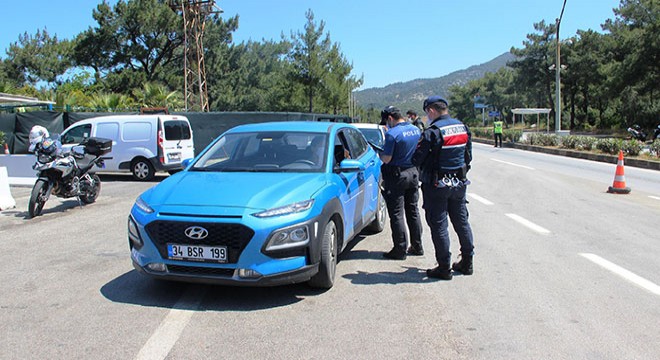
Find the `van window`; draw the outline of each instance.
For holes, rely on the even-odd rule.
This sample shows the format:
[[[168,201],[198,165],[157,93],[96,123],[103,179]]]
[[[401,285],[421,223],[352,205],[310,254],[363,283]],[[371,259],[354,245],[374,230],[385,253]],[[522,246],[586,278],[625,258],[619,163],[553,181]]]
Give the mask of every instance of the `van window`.
[[[91,124],[87,124],[83,125],[80,125],[72,128],[61,138],[62,144],[77,144],[81,142],[85,138],[90,137],[91,129]]]
[[[119,129],[119,124],[114,122],[112,123],[100,123],[97,125],[96,136],[98,137],[116,140],[118,139]]]
[[[124,124],[123,130],[122,137],[124,141],[143,141],[151,139],[152,130],[151,123],[147,122],[128,122]]]
[[[186,121],[178,120],[169,120],[164,122],[165,138],[167,140],[186,140],[191,139],[191,133],[189,125]]]

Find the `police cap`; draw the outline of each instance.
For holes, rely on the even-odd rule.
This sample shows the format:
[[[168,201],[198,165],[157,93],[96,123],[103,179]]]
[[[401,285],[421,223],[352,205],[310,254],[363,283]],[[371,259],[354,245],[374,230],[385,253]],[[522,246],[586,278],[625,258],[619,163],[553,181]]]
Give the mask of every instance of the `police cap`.
[[[391,115],[396,118],[400,118],[401,114],[400,110],[396,107],[392,106],[386,106],[381,112],[381,119],[383,120],[387,119],[387,117]]]
[[[441,102],[445,104],[445,106],[448,106],[448,101],[444,98],[440,96],[436,95],[432,95],[434,96],[430,96],[424,101],[423,106],[424,111],[426,111],[428,107],[432,104],[436,103]]]

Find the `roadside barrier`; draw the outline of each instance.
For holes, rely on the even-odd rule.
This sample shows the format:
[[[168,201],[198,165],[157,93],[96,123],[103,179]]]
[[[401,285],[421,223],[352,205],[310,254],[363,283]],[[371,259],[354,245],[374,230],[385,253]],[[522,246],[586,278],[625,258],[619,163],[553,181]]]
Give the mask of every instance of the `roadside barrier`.
[[[8,172],[6,167],[0,167],[0,211],[15,207],[16,203],[10,192]]]
[[[624,151],[620,150],[618,157],[617,165],[613,185],[609,187],[607,192],[610,193],[623,194],[627,194],[631,192],[630,188],[626,186],[625,178],[624,173],[624,159],[623,152]]]

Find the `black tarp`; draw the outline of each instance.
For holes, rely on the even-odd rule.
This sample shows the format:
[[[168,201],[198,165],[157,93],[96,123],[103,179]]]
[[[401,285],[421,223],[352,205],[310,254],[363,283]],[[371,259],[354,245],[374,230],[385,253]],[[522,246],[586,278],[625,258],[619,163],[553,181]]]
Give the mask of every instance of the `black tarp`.
[[[206,146],[222,133],[238,125],[250,123],[282,121],[327,121],[350,122],[349,118],[345,116],[320,114],[289,112],[214,112],[205,113],[199,112],[177,112],[171,114],[184,116],[189,119],[194,135],[194,144],[196,154],[203,150]],[[132,114],[137,115],[137,113],[85,113],[67,112],[63,113],[50,111],[35,111],[26,113],[6,114],[0,114],[0,130],[5,132],[8,145],[11,153],[16,154],[26,154],[29,145],[28,138],[30,129],[35,125],[40,125],[46,127],[50,133],[61,133],[70,125],[78,121],[94,117]]]
[[[13,146],[10,152],[16,154],[26,154],[29,146],[29,133],[33,126],[38,125],[44,126],[48,130],[50,134],[59,134],[64,130],[63,113],[59,112],[45,111],[41,111],[35,112],[16,113],[16,122],[14,134]]]

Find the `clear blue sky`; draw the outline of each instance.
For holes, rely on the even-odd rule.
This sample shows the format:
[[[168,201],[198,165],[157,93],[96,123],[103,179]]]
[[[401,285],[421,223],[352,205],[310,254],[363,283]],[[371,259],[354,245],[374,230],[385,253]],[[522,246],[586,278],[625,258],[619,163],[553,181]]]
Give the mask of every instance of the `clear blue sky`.
[[[218,6],[224,10],[224,18],[239,14],[239,28],[234,34],[234,41],[238,43],[251,39],[257,41],[264,39],[280,40],[283,32],[288,38],[292,31],[302,31],[306,21],[305,13],[309,8],[314,12],[317,22],[324,21],[332,41],[340,44],[343,53],[354,66],[353,75],[364,76],[364,89],[421,78],[433,78],[488,61],[514,47],[520,48],[527,34],[534,32],[533,23],[543,20],[550,24],[559,16],[563,0],[350,0],[217,0]],[[5,59],[7,47],[23,33],[35,34],[38,29],[46,28],[51,35],[55,34],[61,39],[70,39],[90,26],[97,26],[91,15],[99,0],[34,0],[26,2],[2,0],[2,18],[0,22],[0,57]],[[564,39],[574,35],[578,29],[602,31],[600,25],[614,16],[612,9],[619,6],[619,0],[568,0],[562,21],[560,37]]]

